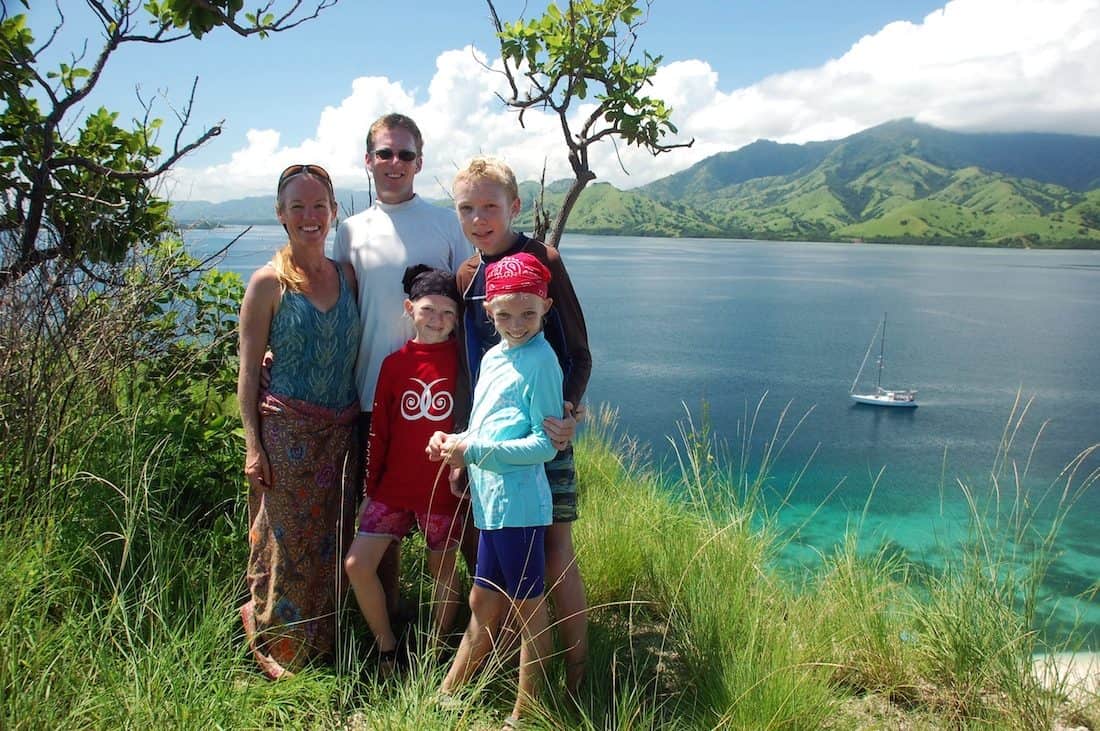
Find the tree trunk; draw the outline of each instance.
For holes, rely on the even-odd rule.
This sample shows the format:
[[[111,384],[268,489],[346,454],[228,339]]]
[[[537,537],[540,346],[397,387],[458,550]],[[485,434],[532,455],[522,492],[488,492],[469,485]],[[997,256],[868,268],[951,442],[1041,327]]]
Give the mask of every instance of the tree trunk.
[[[564,199],[561,207],[556,216],[552,227],[545,241],[548,246],[558,248],[567,221],[575,204],[583,190],[590,181],[596,178],[595,174],[588,170],[578,173]]]

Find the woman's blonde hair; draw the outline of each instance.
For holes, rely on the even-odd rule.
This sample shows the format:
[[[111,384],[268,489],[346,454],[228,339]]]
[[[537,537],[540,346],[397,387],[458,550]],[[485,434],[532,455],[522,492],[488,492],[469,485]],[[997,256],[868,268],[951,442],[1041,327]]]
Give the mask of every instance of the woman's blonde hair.
[[[270,264],[275,271],[281,288],[284,292],[288,290],[300,293],[305,283],[305,279],[301,272],[294,266],[291,247],[289,242],[276,252]]]
[[[334,212],[338,209],[330,175],[319,165],[292,165],[285,169],[280,176],[277,188],[276,210],[281,213],[284,207],[283,194],[290,180],[295,177],[304,177],[319,180],[324,184],[328,192],[330,204]],[[293,262],[292,249],[289,241],[276,252],[270,264],[275,271],[282,290],[300,292],[305,284],[305,278]]]
[[[496,158],[485,156],[480,156],[472,159],[456,175],[453,183],[453,187],[461,183],[470,183],[482,180],[490,180],[503,187],[512,200],[519,198],[517,182],[513,172],[507,164]]]

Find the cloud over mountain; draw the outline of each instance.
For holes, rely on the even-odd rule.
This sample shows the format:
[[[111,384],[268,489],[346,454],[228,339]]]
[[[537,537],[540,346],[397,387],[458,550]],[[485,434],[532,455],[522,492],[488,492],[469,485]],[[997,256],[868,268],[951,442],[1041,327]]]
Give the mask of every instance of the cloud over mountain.
[[[726,91],[706,59],[667,59],[656,77],[653,92],[672,104],[681,139],[696,138],[694,147],[653,158],[644,152],[606,143],[593,151],[592,160],[600,179],[628,189],[682,169],[720,151],[733,150],[762,137],[789,143],[838,138],[894,118],[906,117],[947,129],[977,131],[1044,131],[1100,135],[1100,0],[953,0],[918,23],[896,22],[856,41],[845,54],[820,66],[769,76],[748,87]],[[422,127],[426,140],[426,158],[418,189],[431,197],[443,196],[458,165],[473,154],[492,153],[511,163],[520,179],[537,179],[545,164],[548,180],[570,175],[560,129],[553,117],[532,111],[525,116],[526,129],[494,96],[506,89],[498,60],[471,46],[439,54],[435,74],[426,90],[406,89],[399,80],[365,76],[352,81],[349,95],[320,111],[314,136],[301,140],[283,140],[276,130],[249,130],[243,146],[224,164],[198,169],[178,167],[175,188],[193,199],[221,200],[269,191],[273,169],[307,160],[327,165],[341,187],[364,188],[368,180],[362,164],[366,126],[388,110],[409,113]],[[574,110],[579,117],[592,109],[586,104]]]

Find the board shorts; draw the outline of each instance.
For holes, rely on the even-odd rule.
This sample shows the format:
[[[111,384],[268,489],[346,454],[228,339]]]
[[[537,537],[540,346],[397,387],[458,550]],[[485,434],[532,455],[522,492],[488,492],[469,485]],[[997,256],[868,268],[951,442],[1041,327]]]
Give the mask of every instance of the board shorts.
[[[457,549],[460,543],[462,531],[465,523],[465,511],[460,509],[452,513],[439,513],[419,512],[391,507],[378,500],[369,499],[364,502],[359,517],[357,535],[390,537],[399,542],[412,532],[414,527],[418,527],[425,537],[425,541],[429,550],[437,552]]]
[[[474,584],[504,594],[516,601],[536,598],[542,595],[545,589],[545,544],[546,526],[510,527],[480,531]]]
[[[565,449],[558,452],[553,459],[545,464],[545,470],[551,492],[553,509],[553,523],[559,523],[575,522],[578,518],[576,492],[576,477],[574,463],[573,447],[570,443]]]

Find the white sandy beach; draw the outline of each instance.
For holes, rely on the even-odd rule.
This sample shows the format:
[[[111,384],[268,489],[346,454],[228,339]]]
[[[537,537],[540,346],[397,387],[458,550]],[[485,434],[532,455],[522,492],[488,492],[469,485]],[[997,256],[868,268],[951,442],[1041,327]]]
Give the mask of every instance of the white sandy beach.
[[[1033,667],[1037,677],[1050,689],[1063,688],[1067,695],[1079,699],[1092,695],[1100,694],[1100,652],[1088,652],[1074,654],[1070,653],[1036,656]]]

